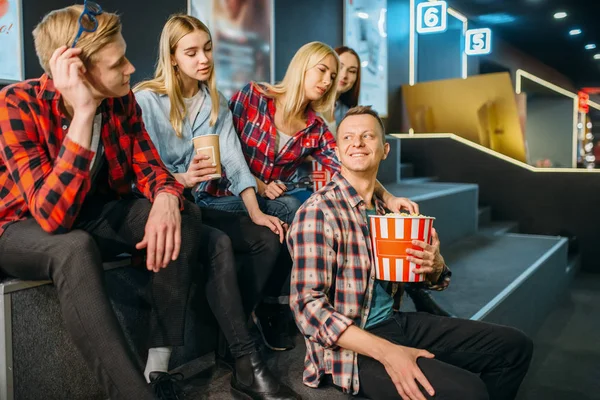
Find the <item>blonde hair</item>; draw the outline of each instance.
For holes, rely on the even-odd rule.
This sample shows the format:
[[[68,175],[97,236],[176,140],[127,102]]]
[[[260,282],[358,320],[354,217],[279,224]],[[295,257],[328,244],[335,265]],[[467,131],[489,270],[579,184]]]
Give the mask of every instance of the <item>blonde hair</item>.
[[[185,14],[175,14],[170,16],[162,31],[159,46],[159,53],[154,78],[140,83],[132,90],[136,92],[147,89],[160,94],[168,95],[170,102],[170,122],[178,137],[182,138],[183,121],[187,111],[182,91],[182,82],[176,68],[172,63],[172,56],[175,52],[178,42],[185,36],[197,30],[206,32],[212,40],[210,32],[206,25],[196,18]],[[216,85],[214,65],[207,82],[212,103],[211,115],[209,121],[211,127],[215,124],[218,117],[220,100]]]
[[[44,71],[51,77],[49,61],[56,49],[64,45],[71,47],[79,28],[78,20],[85,7],[81,5],[75,5],[52,11],[46,15],[33,31],[34,43],[37,56]],[[107,44],[114,42],[117,35],[121,34],[121,24],[120,17],[115,13],[104,12],[95,17],[98,23],[96,31],[92,32],[83,32],[75,47],[83,49],[79,56],[85,65],[89,66],[94,60],[94,55]]]
[[[261,92],[268,96],[275,97],[279,95],[286,94],[285,98],[283,116],[283,120],[285,121],[303,112],[301,108],[305,98],[305,92],[304,87],[306,71],[316,66],[325,58],[330,55],[334,57],[336,64],[335,74],[339,69],[339,59],[337,53],[329,46],[321,42],[314,41],[304,45],[296,52],[289,65],[285,75],[282,81],[274,85],[262,83],[265,89],[260,88]],[[333,120],[333,110],[336,98],[337,80],[337,75],[326,93],[318,100],[310,102],[310,105],[313,110],[324,115],[327,120]]]

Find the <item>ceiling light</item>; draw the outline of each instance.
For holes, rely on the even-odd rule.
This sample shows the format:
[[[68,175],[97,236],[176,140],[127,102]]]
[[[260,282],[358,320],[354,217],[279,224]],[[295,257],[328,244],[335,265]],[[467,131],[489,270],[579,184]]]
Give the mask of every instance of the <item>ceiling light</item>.
[[[516,17],[512,15],[505,13],[495,13],[491,14],[488,14],[477,17],[477,21],[488,24],[501,24],[510,23],[516,21]]]
[[[566,18],[568,14],[565,12],[558,12],[554,14],[554,18],[557,19],[562,19]]]
[[[596,54],[592,57],[596,60],[600,60],[600,54]]]
[[[594,44],[587,44],[585,47],[586,50],[591,50],[596,49],[596,45]]]
[[[582,32],[582,30],[580,29],[573,29],[569,31],[569,35],[573,36],[577,35],[580,35]]]

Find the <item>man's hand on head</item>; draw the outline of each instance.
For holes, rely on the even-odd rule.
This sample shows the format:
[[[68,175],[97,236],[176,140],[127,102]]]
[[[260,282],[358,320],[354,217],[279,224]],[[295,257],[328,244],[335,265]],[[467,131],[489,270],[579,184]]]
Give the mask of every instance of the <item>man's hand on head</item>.
[[[67,48],[67,46],[60,46],[53,54],[49,61],[49,65],[51,72],[54,85],[68,105],[73,108],[74,113],[85,112],[95,113],[97,106],[97,102],[93,95],[92,90],[85,77],[86,69],[80,58],[81,48]]]

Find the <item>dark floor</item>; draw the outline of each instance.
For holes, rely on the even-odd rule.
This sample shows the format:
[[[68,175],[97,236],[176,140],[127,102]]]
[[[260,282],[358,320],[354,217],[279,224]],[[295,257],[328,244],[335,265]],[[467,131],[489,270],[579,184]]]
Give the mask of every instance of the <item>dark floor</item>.
[[[518,400],[583,400],[600,399],[600,275],[579,274],[576,278],[568,296],[561,300],[562,305],[550,314],[540,329],[535,339],[535,353],[530,371],[524,383]]]
[[[600,400],[600,275],[580,274],[576,279],[569,293],[560,301],[561,305],[544,321],[535,339],[535,353],[531,368],[517,400]],[[333,389],[323,390],[310,389],[302,385],[301,380],[304,346],[301,338],[298,338],[298,347],[293,351],[273,354],[269,353],[269,366],[306,399],[346,399],[350,398]],[[220,400],[231,399],[229,388],[230,373],[223,369],[211,368],[212,360],[208,357],[191,368],[195,371],[204,368],[204,373],[186,381],[186,400],[198,400],[203,399]]]

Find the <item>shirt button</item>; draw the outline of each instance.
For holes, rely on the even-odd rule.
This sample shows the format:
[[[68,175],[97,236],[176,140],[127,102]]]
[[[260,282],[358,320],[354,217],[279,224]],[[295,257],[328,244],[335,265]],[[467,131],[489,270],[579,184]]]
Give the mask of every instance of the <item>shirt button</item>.
[[[62,130],[67,130],[68,128],[68,126],[67,125],[63,125],[62,128]]]
[[[373,274],[371,277],[371,280],[375,280],[375,276]]]
[[[270,163],[271,168],[274,164],[272,163]]]

